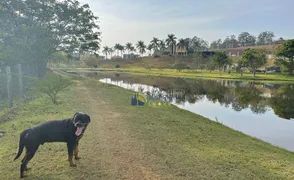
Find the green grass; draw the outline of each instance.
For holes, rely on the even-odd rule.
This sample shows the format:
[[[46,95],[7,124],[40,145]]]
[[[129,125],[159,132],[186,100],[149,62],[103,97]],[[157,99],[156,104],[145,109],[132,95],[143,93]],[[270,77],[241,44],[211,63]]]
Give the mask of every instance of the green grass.
[[[197,70],[199,71],[193,70],[183,70],[179,72],[178,70],[170,69],[151,69],[151,70],[135,68],[133,69],[111,68],[81,68],[71,69],[67,68],[63,70],[90,70],[109,71],[120,72],[136,74],[147,75],[156,76],[171,77],[192,78],[214,79],[238,80],[247,81],[251,81],[276,82],[293,83],[294,81],[294,76],[290,76],[283,74],[256,74],[256,78],[250,73],[244,73],[242,77],[240,74],[234,73],[229,74],[226,72],[221,72],[221,74],[217,71],[213,71],[210,73],[209,71]]]
[[[294,179],[294,154],[290,152],[253,138],[197,115],[170,105],[160,105],[153,101],[150,106],[140,107],[129,106],[132,92],[115,86],[100,83],[90,79],[75,79],[76,84],[67,91],[62,93],[59,105],[53,105],[47,97],[40,97],[36,100],[29,103],[18,110],[13,121],[4,122],[0,124],[0,130],[5,132],[5,136],[0,138],[0,179],[18,179],[20,160],[13,162],[17,151],[20,132],[42,121],[49,119],[58,119],[71,117],[75,111],[84,111],[90,114],[92,120],[80,145],[80,154],[82,158],[77,164],[78,168],[70,168],[67,159],[66,145],[62,143],[48,143],[41,146],[36,155],[28,166],[34,168],[26,173],[29,179],[152,179],[288,179]]]

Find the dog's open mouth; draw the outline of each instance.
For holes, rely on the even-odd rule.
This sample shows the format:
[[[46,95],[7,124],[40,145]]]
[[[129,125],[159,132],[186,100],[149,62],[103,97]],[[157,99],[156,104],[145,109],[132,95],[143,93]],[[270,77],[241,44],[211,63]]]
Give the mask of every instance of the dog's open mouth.
[[[76,136],[80,136],[82,134],[84,127],[82,125],[81,127],[77,127],[76,133],[75,131]]]

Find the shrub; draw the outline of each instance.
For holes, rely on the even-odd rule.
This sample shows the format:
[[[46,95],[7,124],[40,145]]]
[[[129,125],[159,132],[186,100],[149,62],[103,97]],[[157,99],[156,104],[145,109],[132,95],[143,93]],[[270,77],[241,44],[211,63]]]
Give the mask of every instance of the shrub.
[[[54,104],[57,104],[57,95],[63,90],[68,87],[72,84],[72,81],[59,75],[57,75],[53,73],[48,73],[44,79],[37,79],[36,82],[36,90],[50,97],[50,98]]]
[[[116,68],[120,68],[120,65],[117,64],[115,67]]]

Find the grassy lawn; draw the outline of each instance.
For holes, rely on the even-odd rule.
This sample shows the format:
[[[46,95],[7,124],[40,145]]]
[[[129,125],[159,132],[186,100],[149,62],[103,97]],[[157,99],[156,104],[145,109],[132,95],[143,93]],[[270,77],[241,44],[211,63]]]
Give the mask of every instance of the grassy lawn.
[[[0,179],[17,179],[19,175],[20,160],[13,162],[18,146],[19,134],[25,129],[47,119],[58,119],[70,117],[77,111],[83,111],[90,114],[92,120],[80,145],[80,154],[82,158],[77,164],[77,168],[70,168],[67,159],[66,145],[62,143],[48,143],[41,146],[28,166],[33,168],[27,174],[29,179],[140,179],[246,179],[294,179],[294,153],[276,147],[245,135],[212,121],[184,110],[179,109],[171,105],[159,105],[153,101],[150,106],[140,107],[131,107],[130,103],[132,92],[127,90],[88,79],[75,79],[75,84],[60,96],[60,105],[54,105],[45,97],[40,97],[19,109],[14,116],[14,120],[6,122],[0,124],[0,131],[4,131],[5,135],[0,138]]]
[[[221,72],[221,74],[220,75],[218,71],[213,71],[210,73],[209,71],[183,70],[179,72],[179,71],[172,69],[151,69],[151,70],[135,68],[130,69],[114,68],[79,68],[73,69],[65,68],[65,70],[92,70],[109,71],[122,72],[135,74],[139,74],[157,76],[173,77],[192,78],[214,79],[240,80],[245,81],[261,81],[278,82],[293,83],[294,81],[294,76],[292,77],[287,75],[281,74],[256,74],[255,78],[251,73],[244,73],[242,77],[240,74],[234,73],[229,74],[226,72]]]

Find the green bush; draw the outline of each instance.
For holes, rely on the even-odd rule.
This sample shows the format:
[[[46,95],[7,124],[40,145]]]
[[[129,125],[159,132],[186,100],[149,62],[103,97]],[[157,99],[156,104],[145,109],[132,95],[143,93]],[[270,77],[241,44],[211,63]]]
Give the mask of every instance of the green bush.
[[[57,104],[57,97],[58,93],[70,86],[72,83],[72,81],[70,79],[62,77],[62,76],[54,74],[55,73],[48,73],[44,79],[37,79],[36,82],[36,90],[50,97],[50,98],[54,104]]]

